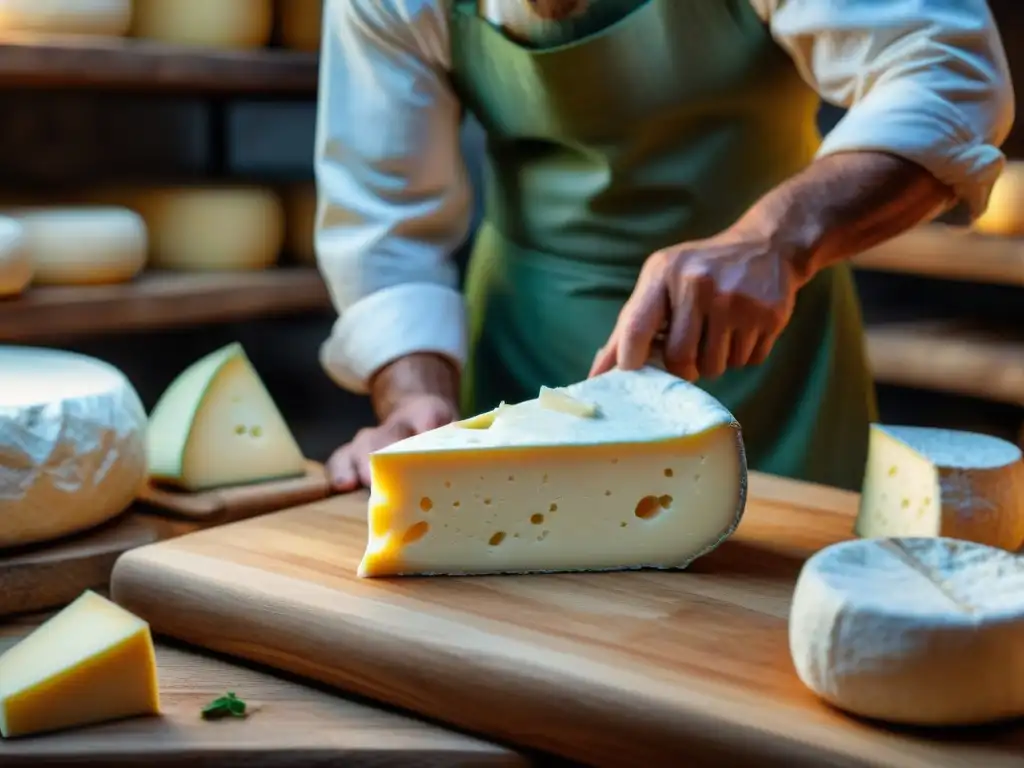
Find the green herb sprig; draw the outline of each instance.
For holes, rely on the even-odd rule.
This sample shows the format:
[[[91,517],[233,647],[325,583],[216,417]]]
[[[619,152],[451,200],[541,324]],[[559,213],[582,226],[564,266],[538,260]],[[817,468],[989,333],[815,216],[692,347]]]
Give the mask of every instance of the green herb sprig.
[[[229,717],[244,718],[247,716],[247,705],[242,699],[238,698],[234,692],[229,692],[225,695],[217,698],[202,708],[201,715],[204,720],[215,720]]]

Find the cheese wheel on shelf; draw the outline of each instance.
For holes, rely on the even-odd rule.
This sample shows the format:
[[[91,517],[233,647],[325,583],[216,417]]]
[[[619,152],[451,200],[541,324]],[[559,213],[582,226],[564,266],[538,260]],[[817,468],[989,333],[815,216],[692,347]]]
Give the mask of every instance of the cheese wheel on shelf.
[[[137,37],[175,44],[214,49],[254,49],[264,47],[271,38],[273,27],[273,0],[136,0],[131,34]]]
[[[126,35],[131,25],[132,13],[132,0],[0,0],[0,32],[21,32],[102,36],[116,37]]]
[[[946,538],[863,539],[832,545],[809,558],[798,577],[789,617],[789,645],[797,676],[813,692],[835,706],[856,715],[909,725],[932,726],[969,725],[1024,715],[1024,560],[998,548]]]
[[[142,215],[149,229],[151,248],[151,265],[158,268],[192,271],[244,271],[265,269],[277,263],[284,241],[284,212],[280,198],[271,190],[258,187],[187,187],[150,189],[138,193],[131,207]]]
[[[282,196],[285,210],[286,224],[286,240],[285,249],[294,261],[304,264],[317,264],[314,243],[314,236],[317,201],[317,195],[315,183],[293,185],[285,189]]]
[[[119,515],[131,504],[147,478],[146,416],[135,389],[120,370],[98,359],[57,350],[0,345],[0,454],[4,492],[0,494],[0,549],[52,540],[99,525]]]
[[[62,208],[31,208],[13,209],[8,212],[21,223],[24,229],[25,246],[34,270],[33,282],[38,285],[87,285],[112,284],[131,281],[146,265],[147,235],[145,223],[137,213],[121,207],[73,206]]]
[[[1007,237],[1024,237],[1024,162],[1010,162],[993,187],[987,209],[974,223],[973,229],[982,234]]]
[[[284,47],[305,52],[315,52],[319,50],[321,39],[322,13],[324,0],[281,0],[279,7],[281,23],[281,42]]]
[[[23,227],[16,219],[0,215],[0,298],[16,296],[21,294],[31,282],[33,272],[31,260],[25,247]]]

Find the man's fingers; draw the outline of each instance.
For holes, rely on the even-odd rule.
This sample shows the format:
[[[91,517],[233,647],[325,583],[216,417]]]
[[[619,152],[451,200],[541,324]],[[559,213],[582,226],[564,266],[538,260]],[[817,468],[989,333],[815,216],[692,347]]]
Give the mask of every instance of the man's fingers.
[[[767,360],[774,346],[777,336],[773,335],[760,335],[748,362],[749,365],[761,365]]]
[[[635,370],[645,365],[650,357],[652,342],[668,317],[668,297],[661,282],[655,282],[640,295],[631,297],[620,316],[615,333],[617,339],[616,362],[621,370]]]
[[[617,342],[614,332],[606,345],[599,349],[594,358],[588,377],[589,378],[608,372],[615,366],[617,355]]]
[[[728,368],[740,368],[745,366],[749,363],[760,338],[760,334],[757,330],[746,328],[735,328],[732,333],[728,363]]]
[[[334,491],[344,493],[356,490],[359,485],[359,474],[354,459],[353,444],[351,443],[335,451],[326,464],[327,475]]]
[[[732,330],[728,307],[718,307],[708,317],[703,338],[701,359],[699,365],[699,371],[702,378],[713,379],[720,376],[725,372],[728,362],[731,349]]]
[[[698,374],[698,351],[704,328],[704,317],[696,285],[690,284],[685,287],[680,294],[680,299],[673,309],[673,315],[665,341],[664,354],[666,369],[675,375],[691,381],[697,380]]]

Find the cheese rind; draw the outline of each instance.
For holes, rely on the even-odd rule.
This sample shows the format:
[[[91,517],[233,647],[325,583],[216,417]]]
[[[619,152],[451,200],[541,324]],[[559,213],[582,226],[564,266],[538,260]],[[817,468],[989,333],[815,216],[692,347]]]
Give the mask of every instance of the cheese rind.
[[[0,216],[0,298],[20,295],[30,284],[33,274],[32,262],[25,247],[25,237],[22,225],[12,217]]]
[[[303,454],[271,396],[240,345],[235,343],[207,355],[182,372],[167,389],[153,409],[148,436],[151,478],[192,491],[300,476],[307,470]]]
[[[97,594],[87,591],[0,657],[0,735],[6,738],[20,737],[160,712],[158,680],[152,636],[147,623]]]
[[[243,50],[263,47],[270,41],[273,25],[273,5],[271,0],[134,0],[134,16],[131,31],[134,36],[175,44],[206,48]]]
[[[910,725],[967,725],[1024,715],[1024,561],[1003,550],[944,537],[845,541],[822,550],[807,561],[797,581],[789,621],[790,650],[798,676],[809,689],[833,705],[857,715]]]
[[[862,537],[941,536],[967,540],[1015,551],[1024,545],[1024,464],[1020,448],[1007,441],[987,435],[932,428],[888,426],[872,425],[867,466],[855,532]]]
[[[538,399],[511,405],[404,440],[372,454],[368,545],[358,573],[362,576],[612,570],[635,568],[683,568],[724,541],[737,527],[745,505],[747,468],[739,424],[721,404],[702,390],[662,371],[648,367],[634,372],[613,371],[565,389],[569,397],[596,405],[597,414],[589,419],[544,407]]]
[[[131,0],[0,0],[0,31],[105,36],[124,36],[131,25],[132,9]]]
[[[975,231],[983,234],[1001,237],[1018,237],[1024,235],[1024,162],[1010,162],[993,185],[986,211],[972,224]]]
[[[319,50],[321,38],[323,0],[286,0],[280,4],[281,24],[281,37],[283,45],[288,48],[308,52],[315,52]]]
[[[134,388],[121,372],[100,360],[56,350],[0,346],[0,549],[51,540],[99,525],[122,513],[132,503],[146,480],[145,411]]]
[[[304,185],[293,185],[283,190],[282,199],[285,213],[286,227],[285,249],[298,263],[315,265],[317,261],[315,250],[315,228],[317,209],[317,193],[314,183]]]

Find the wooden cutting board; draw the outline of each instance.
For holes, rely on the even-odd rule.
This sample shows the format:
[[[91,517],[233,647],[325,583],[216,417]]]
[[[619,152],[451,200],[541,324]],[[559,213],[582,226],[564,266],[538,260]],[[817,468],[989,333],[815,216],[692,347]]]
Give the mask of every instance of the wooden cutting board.
[[[308,460],[306,475],[296,478],[215,489],[210,491],[191,493],[163,487],[150,483],[143,490],[137,500],[157,511],[185,518],[200,520],[209,523],[221,523],[239,520],[316,501],[328,497],[330,490],[324,467],[319,463]]]
[[[32,738],[0,741],[0,764],[5,768],[44,768],[74,764],[101,765],[158,765],[162,768],[189,768],[206,765],[222,768],[292,768],[309,765],[336,766],[489,766],[529,766],[526,759],[506,749],[262,672],[159,643],[157,649],[163,717],[141,718]],[[246,720],[207,722],[199,717],[201,707],[230,689],[257,710]],[[31,630],[31,624],[0,625],[0,654]]]
[[[754,476],[745,519],[732,539],[687,571],[375,580],[359,580],[354,574],[366,540],[365,495],[347,496],[214,529],[132,551],[120,558],[111,581],[114,598],[150,621],[157,632],[353,691],[504,742],[527,746],[599,766],[685,765],[832,766],[1019,766],[1024,764],[1024,729],[961,732],[943,737],[888,730],[850,718],[824,705],[797,681],[788,652],[787,618],[793,585],[804,560],[817,549],[850,536],[857,495],[767,476]]]

